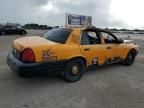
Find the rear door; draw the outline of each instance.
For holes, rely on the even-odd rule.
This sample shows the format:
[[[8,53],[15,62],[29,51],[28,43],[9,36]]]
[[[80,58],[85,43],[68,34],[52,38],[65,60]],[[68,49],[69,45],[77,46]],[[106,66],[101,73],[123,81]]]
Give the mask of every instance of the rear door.
[[[100,64],[100,65],[104,63],[105,62],[106,52],[107,51],[106,47],[102,44],[101,39],[98,32],[95,30],[83,30],[81,36],[81,44],[80,46],[82,54],[85,56],[88,62],[88,65],[96,64]]]
[[[13,34],[17,34],[18,32],[18,28],[15,26],[13,26],[12,29],[11,29]]]
[[[6,33],[11,34],[13,33],[12,26],[5,26],[5,29]]]

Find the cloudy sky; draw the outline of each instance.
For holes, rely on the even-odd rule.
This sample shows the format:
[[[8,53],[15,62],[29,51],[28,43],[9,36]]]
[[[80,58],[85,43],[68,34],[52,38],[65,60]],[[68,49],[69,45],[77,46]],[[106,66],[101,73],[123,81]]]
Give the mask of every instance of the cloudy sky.
[[[130,28],[140,28],[144,29],[144,4],[144,0],[0,0],[0,22],[12,22],[24,24],[27,23],[36,23],[49,25],[53,26],[58,25],[65,25],[65,13],[69,13],[92,16],[93,20],[93,25],[97,26],[98,27],[109,27]]]

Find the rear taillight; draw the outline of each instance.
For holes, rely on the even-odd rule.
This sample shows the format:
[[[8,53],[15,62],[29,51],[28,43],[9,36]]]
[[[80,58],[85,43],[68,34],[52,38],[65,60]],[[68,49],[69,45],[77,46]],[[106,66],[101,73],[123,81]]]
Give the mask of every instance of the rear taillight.
[[[35,57],[33,52],[32,49],[28,48],[26,48],[26,50],[25,48],[21,54],[21,60],[24,62],[32,63],[35,62]]]

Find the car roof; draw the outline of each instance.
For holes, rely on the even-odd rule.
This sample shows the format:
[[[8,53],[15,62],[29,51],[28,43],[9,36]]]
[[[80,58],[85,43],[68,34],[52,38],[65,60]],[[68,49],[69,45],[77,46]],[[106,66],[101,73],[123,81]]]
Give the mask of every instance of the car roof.
[[[108,33],[116,38],[117,38],[113,33],[108,30],[103,29],[99,28],[94,27],[96,26],[90,26],[92,27],[79,28],[70,28],[68,29],[77,30],[87,30],[85,31],[89,30],[87,31],[93,31],[104,32]]]
[[[75,28],[70,28],[68,29],[79,30],[88,30],[92,31],[96,30],[96,31],[109,32],[110,34],[110,31],[99,28],[94,27],[96,26],[90,26],[92,27],[88,27],[78,28],[79,27]]]

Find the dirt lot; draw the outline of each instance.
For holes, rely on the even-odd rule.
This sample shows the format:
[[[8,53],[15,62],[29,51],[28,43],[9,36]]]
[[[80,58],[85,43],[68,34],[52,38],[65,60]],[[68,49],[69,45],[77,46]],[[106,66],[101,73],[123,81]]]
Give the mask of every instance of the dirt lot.
[[[134,65],[129,67],[123,66],[119,64],[109,65],[101,67],[92,68],[87,71],[81,80],[75,83],[69,83],[65,82],[60,78],[56,76],[55,77],[43,76],[39,76],[31,78],[22,78],[13,73],[9,68],[6,63],[6,57],[11,48],[11,44],[12,40],[22,37],[18,35],[14,35],[10,36],[0,36],[0,108],[144,108],[144,59],[143,55],[144,55],[142,48],[139,54]],[[31,30],[28,35],[42,35],[45,31],[35,31]],[[136,42],[143,48],[143,39],[135,38]],[[124,34],[119,35],[125,38]]]

